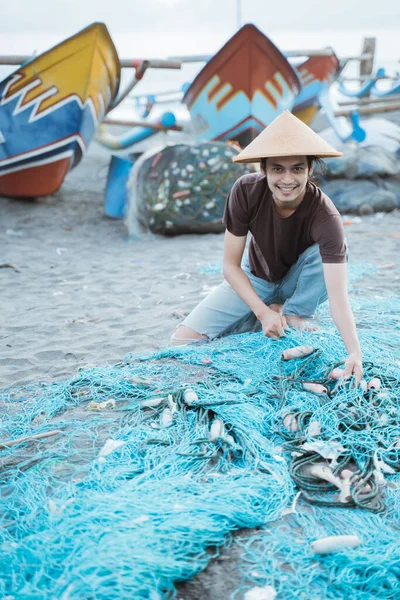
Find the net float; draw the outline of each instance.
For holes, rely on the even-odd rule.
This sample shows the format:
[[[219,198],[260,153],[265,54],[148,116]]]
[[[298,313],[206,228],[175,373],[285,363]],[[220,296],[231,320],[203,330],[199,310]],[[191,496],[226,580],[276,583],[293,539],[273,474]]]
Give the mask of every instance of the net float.
[[[287,360],[306,357],[313,353],[314,350],[315,349],[309,346],[298,346],[296,347],[290,348],[283,351],[282,355],[282,359],[286,361]]]
[[[160,419],[160,424],[162,428],[167,428],[171,426],[173,422],[173,416],[171,410],[167,407],[163,412]]]
[[[321,426],[319,422],[317,421],[311,421],[307,429],[307,435],[311,437],[317,436],[321,434]]]
[[[154,168],[157,166],[162,156],[162,154],[160,151],[153,159],[152,164],[151,162],[151,167]]]
[[[361,544],[359,537],[356,535],[341,535],[337,536],[331,536],[319,539],[311,543],[311,549],[314,553],[319,554],[326,554],[334,552],[343,548],[356,548]]]
[[[219,419],[215,419],[212,424],[210,430],[210,438],[212,441],[216,441],[217,439],[225,436],[225,428],[223,422]]]
[[[244,600],[274,600],[277,594],[277,592],[272,586],[268,585],[264,587],[255,586],[244,594]]]
[[[374,389],[379,390],[381,387],[381,382],[379,378],[375,377],[370,380],[367,385],[368,389]]]
[[[149,398],[144,400],[140,402],[140,406],[146,408],[146,407],[155,408],[159,406],[165,399],[166,398],[160,397],[157,397],[153,398]]]
[[[349,469],[343,469],[340,474],[340,477],[343,479],[348,479],[352,477],[354,473]]]
[[[177,404],[174,402],[173,397],[171,394],[169,394],[167,400],[169,409],[170,409],[172,415],[174,415],[177,411]]]
[[[303,390],[308,391],[318,395],[326,394],[327,392],[327,388],[321,384],[312,383],[308,382],[304,382],[303,385]]]
[[[194,402],[198,401],[198,397],[196,392],[191,388],[186,388],[183,394],[183,399],[186,405],[191,406]]]
[[[183,191],[178,191],[172,194],[172,198],[175,199],[183,198],[191,194],[190,190],[181,190]]]
[[[330,372],[329,377],[334,380],[339,380],[344,378],[345,370],[340,368],[335,368]]]
[[[297,421],[294,415],[293,414],[289,414],[284,418],[283,423],[286,429],[292,432],[298,431],[298,426]]]

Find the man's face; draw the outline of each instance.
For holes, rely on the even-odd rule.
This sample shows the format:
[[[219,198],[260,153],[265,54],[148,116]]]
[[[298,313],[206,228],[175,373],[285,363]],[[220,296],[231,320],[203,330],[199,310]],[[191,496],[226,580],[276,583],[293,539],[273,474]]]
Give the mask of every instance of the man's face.
[[[287,157],[268,158],[266,165],[266,174],[268,185],[276,202],[283,204],[293,203],[300,196],[304,194],[309,174],[308,162],[306,156],[291,156]]]

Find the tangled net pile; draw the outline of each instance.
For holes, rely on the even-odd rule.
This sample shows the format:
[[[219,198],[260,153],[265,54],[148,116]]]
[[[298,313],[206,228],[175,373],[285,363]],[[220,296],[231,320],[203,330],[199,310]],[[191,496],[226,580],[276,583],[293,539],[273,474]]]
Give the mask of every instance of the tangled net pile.
[[[252,170],[250,166],[232,163],[232,159],[238,154],[239,150],[235,145],[219,142],[201,142],[194,144],[174,144],[147,151],[136,161],[130,176],[129,187],[130,191],[127,224],[130,235],[135,235],[141,230],[168,235],[191,233],[215,233],[224,231],[222,220],[226,199],[234,183],[238,178]]]
[[[8,389],[0,398],[1,438],[0,597],[29,599],[160,599],[176,597],[174,582],[190,579],[207,564],[235,529],[263,526],[261,534],[236,542],[244,546],[243,579],[232,598],[253,598],[248,590],[274,588],[279,598],[400,598],[400,508],[399,329],[400,301],[388,296],[377,305],[356,298],[354,303],[365,361],[367,381],[378,378],[381,386],[365,389],[329,378],[346,352],[330,320],[318,334],[295,332],[276,342],[257,334],[242,334],[204,345],[170,348],[149,356],[129,356],[118,366],[83,370],[70,381]],[[326,556],[313,553],[310,543],[323,536],[355,534],[361,543],[355,548],[341,548]],[[306,357],[283,362],[281,352],[301,344],[314,347],[314,352]],[[322,395],[304,389],[304,381],[325,386]]]

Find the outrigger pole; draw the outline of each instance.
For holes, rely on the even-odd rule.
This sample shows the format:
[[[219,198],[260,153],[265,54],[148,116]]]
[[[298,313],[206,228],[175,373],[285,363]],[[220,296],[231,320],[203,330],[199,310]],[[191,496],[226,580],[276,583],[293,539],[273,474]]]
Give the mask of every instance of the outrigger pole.
[[[174,59],[142,59],[127,58],[119,60],[121,68],[137,68],[138,64],[143,63],[147,63],[147,68],[170,69],[181,69],[181,62]],[[20,65],[36,58],[36,55],[0,55],[0,65]]]
[[[143,77],[144,73],[148,68],[163,69],[180,69],[182,65],[181,61],[168,59],[121,59],[120,62],[121,68],[131,68],[135,69],[135,74],[130,82],[109,107],[107,112],[109,112],[117,107],[130,93]],[[4,56],[0,56],[0,65],[21,65],[35,58],[35,56],[27,55],[14,55]]]
[[[320,50],[312,49],[304,49],[285,51],[282,52],[286,58],[306,57],[321,57],[334,56],[335,52],[330,48],[325,48]],[[214,55],[190,55],[186,56],[174,56],[168,57],[168,60],[176,60],[183,63],[198,62],[206,62],[211,59]],[[346,63],[350,61],[364,61],[372,58],[370,52],[356,56],[351,56],[345,57],[340,61]]]

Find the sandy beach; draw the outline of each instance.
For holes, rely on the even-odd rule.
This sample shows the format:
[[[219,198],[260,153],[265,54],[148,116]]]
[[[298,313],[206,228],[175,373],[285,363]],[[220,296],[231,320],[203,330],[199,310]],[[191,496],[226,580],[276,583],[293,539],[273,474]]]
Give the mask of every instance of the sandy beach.
[[[207,292],[223,279],[219,267],[222,258],[223,234],[187,235],[169,238],[144,233],[140,239],[128,239],[125,224],[120,220],[109,219],[103,215],[103,195],[110,155],[94,143],[85,159],[68,177],[60,191],[52,197],[33,201],[0,199],[0,267],[2,310],[0,337],[0,387],[15,386],[38,381],[58,381],[72,377],[80,367],[110,365],[119,362],[127,352],[144,353],[165,347],[174,328]],[[400,292],[399,240],[400,211],[388,214],[379,213],[365,217],[344,216],[351,263],[369,263],[376,267],[372,275],[360,280],[354,288],[366,290],[378,302],[382,291]],[[239,584],[241,576],[237,568],[241,550],[234,544],[194,580],[181,586],[178,597],[182,600],[225,600]]]

